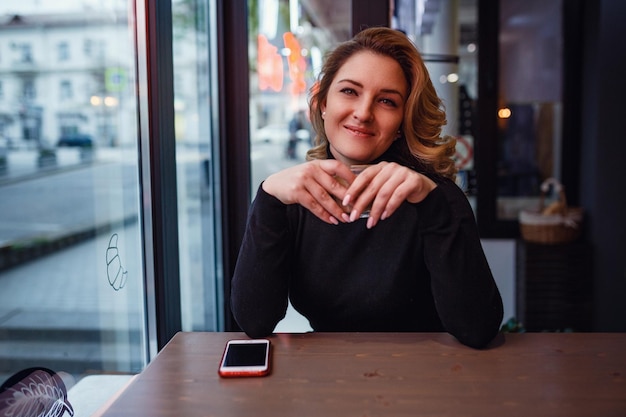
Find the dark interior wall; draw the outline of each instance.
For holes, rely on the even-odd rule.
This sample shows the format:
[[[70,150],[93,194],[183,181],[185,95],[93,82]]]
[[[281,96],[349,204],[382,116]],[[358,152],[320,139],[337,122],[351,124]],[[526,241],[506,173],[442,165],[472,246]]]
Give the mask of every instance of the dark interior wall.
[[[626,331],[626,131],[626,53],[624,47],[626,43],[626,2],[622,0],[591,0],[586,2],[585,19],[585,34],[582,103],[582,144],[580,201],[587,211],[586,235],[593,245],[594,273],[594,331]]]

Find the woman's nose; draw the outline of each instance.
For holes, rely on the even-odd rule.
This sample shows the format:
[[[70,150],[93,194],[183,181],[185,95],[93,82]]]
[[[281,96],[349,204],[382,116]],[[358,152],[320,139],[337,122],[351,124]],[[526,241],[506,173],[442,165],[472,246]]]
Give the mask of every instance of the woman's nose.
[[[359,101],[353,112],[353,117],[358,120],[362,122],[367,122],[371,120],[373,116],[372,108],[372,104],[371,100],[364,99]]]

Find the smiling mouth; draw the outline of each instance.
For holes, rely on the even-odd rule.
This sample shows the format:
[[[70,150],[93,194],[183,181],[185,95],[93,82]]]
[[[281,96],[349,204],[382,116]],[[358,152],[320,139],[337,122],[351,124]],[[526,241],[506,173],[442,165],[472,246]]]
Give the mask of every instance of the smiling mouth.
[[[374,135],[371,131],[352,126],[344,126],[347,131],[356,136],[363,137],[369,137]]]

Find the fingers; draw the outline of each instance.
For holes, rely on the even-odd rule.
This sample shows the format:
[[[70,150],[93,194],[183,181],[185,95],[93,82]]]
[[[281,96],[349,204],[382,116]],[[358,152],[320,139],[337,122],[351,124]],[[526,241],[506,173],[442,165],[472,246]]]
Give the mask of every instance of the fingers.
[[[316,215],[321,220],[335,224],[346,221],[345,214],[345,208],[341,206],[341,202],[344,198],[348,184],[354,179],[354,174],[343,164],[335,160],[320,160],[311,167],[314,180],[305,182],[310,196],[307,203],[303,205]]]
[[[346,166],[336,160],[324,160],[320,161],[313,161],[298,165],[273,174],[266,179],[262,186],[265,191],[277,198],[284,204],[300,204],[321,220],[330,224],[336,224],[347,221],[343,218],[344,211],[340,205],[345,193],[347,186],[354,176]]]
[[[367,228],[373,228],[379,221],[390,217],[405,200],[415,204],[424,199],[436,185],[427,177],[399,164],[384,162],[369,166],[356,176],[350,169],[339,161],[330,159],[312,161],[286,169],[270,176],[263,182],[263,189],[285,204],[300,204],[321,220],[330,224],[356,221],[364,212],[368,212]]]
[[[412,189],[416,184],[415,178],[411,179],[403,176],[399,173],[395,173],[388,180],[384,182],[377,195],[372,205],[367,225],[368,229],[374,227],[380,220],[384,220],[393,214],[400,205],[406,200],[406,196],[410,193]],[[410,173],[407,175],[414,175]]]
[[[352,204],[352,210],[349,220],[354,221],[360,217],[363,212],[369,210],[369,217],[367,221],[367,227],[372,229],[379,221],[390,217],[405,200],[416,203],[424,199],[429,192],[435,187],[435,183],[426,177],[408,168],[395,163],[383,162],[366,169],[353,182],[346,192],[346,198],[343,204]]]
[[[343,204],[351,207],[351,212],[349,218],[350,221],[354,221],[360,217],[364,212],[368,212],[368,217],[375,219],[367,222],[377,222],[381,215],[386,203],[389,198],[388,193],[392,192],[394,186],[385,186],[392,174],[393,170],[385,170],[390,164],[382,162],[378,164],[370,166],[361,172],[355,179],[347,190]]]
[[[306,183],[307,192],[301,196],[299,203],[321,220],[327,223],[334,224],[346,221],[342,216],[344,213],[337,200],[332,197],[327,190],[327,188],[314,181],[310,181]],[[336,190],[342,186],[336,180],[331,180],[327,183],[331,184],[328,188]],[[338,183],[332,186],[332,181]],[[322,182],[328,182],[325,180]]]

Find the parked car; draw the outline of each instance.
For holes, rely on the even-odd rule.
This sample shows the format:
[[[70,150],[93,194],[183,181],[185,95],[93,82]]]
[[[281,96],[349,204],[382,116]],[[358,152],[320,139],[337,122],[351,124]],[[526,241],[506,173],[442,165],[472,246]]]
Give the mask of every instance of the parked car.
[[[6,174],[8,170],[8,155],[9,141],[3,137],[1,135],[0,137],[0,176]]]
[[[71,134],[69,135],[65,135],[60,138],[57,143],[57,147],[71,147],[78,148],[80,152],[80,157],[81,161],[89,163],[93,161],[95,148],[95,143],[91,135],[85,134]]]
[[[289,126],[286,124],[270,124],[251,132],[251,143],[274,143],[286,145],[288,143],[290,136]],[[298,141],[308,142],[310,137],[309,131],[305,129],[299,129],[296,133],[296,137]]]
[[[71,147],[90,148],[94,148],[94,143],[93,139],[90,135],[84,134],[72,134],[68,135],[64,135],[58,139],[57,146],[62,147]]]
[[[289,130],[286,124],[270,124],[251,132],[251,143],[273,143],[286,144],[289,138]]]

